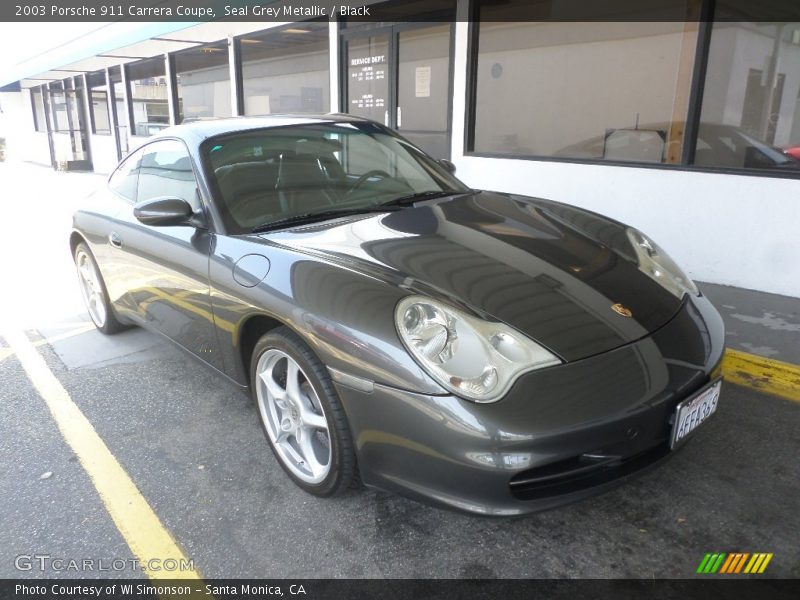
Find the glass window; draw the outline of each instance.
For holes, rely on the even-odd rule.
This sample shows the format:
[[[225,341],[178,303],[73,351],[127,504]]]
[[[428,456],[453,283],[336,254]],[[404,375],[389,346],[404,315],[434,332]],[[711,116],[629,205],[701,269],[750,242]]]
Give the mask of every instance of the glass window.
[[[758,23],[717,21],[712,28],[699,131],[694,163],[701,166],[749,169],[753,168],[795,171],[800,169],[800,23]]]
[[[193,119],[207,117],[231,117],[231,88],[230,83],[227,42],[219,42],[180,52],[174,55],[178,95],[178,124],[186,119]]]
[[[41,88],[35,88],[31,90],[31,99],[33,110],[34,122],[35,130],[41,132],[47,132],[47,124],[45,114],[44,100]]]
[[[106,85],[105,72],[101,71],[90,73],[86,75],[87,82],[90,89],[89,94],[89,98],[90,120],[92,128],[92,132],[96,134],[111,134],[111,117],[109,111],[107,86]]]
[[[275,113],[290,113],[327,112],[330,106],[329,91],[329,33],[327,21],[321,22],[301,22],[288,27],[244,36],[240,41],[243,79],[244,111],[246,115],[259,115]]]
[[[234,234],[245,233],[262,224],[292,217],[332,211],[368,211],[377,205],[420,194],[448,194],[467,190],[462,184],[432,159],[382,127],[366,122],[281,127],[236,133],[216,137],[204,142],[203,151],[207,172],[211,175],[222,217],[227,229]]]
[[[137,185],[139,174],[139,164],[141,157],[141,151],[137,151],[125,159],[113,173],[109,180],[108,187],[117,194],[132,203],[136,202],[137,189]]]
[[[68,132],[70,129],[69,124],[69,120],[66,101],[66,97],[61,83],[50,86],[50,100],[52,109],[53,121],[53,130],[57,132]]]
[[[106,91],[101,90],[91,89],[91,97],[90,107],[92,111],[92,115],[93,133],[98,134],[111,134],[111,125],[110,116],[108,110],[108,96]]]
[[[134,63],[126,67],[129,82],[130,100],[133,119],[133,135],[142,136],[150,136],[169,126],[168,85],[166,78],[165,62],[162,56],[158,58]]]
[[[82,90],[76,90],[67,90],[65,93],[67,101],[67,109],[69,113],[68,120],[70,130],[79,130],[81,121],[80,116],[81,102],[83,101]]]
[[[195,209],[199,208],[199,202],[197,196],[197,186],[188,151],[183,143],[175,140],[163,140],[148,145],[144,148],[140,167],[137,202],[165,196],[181,198],[189,202]]]
[[[627,22],[525,22],[533,4],[514,0],[501,3],[485,1],[479,4],[479,24],[471,151],[509,155],[560,157],[639,162],[680,163],[698,23],[637,21],[631,14]],[[555,0],[536,3],[544,15],[557,11]]]
[[[356,38],[347,42],[347,93],[348,99],[346,109],[348,113],[388,124],[388,115],[389,79],[387,75],[390,36],[385,34],[362,38]]]

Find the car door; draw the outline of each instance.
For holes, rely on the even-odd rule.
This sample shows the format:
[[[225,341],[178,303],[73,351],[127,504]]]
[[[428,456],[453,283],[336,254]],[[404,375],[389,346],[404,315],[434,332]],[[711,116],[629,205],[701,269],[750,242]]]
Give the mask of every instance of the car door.
[[[214,234],[206,229],[188,225],[152,227],[139,222],[133,215],[133,205],[118,217],[119,231],[111,232],[123,257],[127,274],[127,293],[139,320],[162,333],[221,371],[223,367],[217,342],[211,306],[208,273],[209,256]],[[198,191],[193,163],[184,142],[176,139],[165,139],[152,142],[142,148],[138,168],[136,203],[160,197],[179,197],[190,203],[195,211],[206,211]]]
[[[133,309],[128,292],[130,276],[128,262],[122,254],[118,245],[117,232],[126,224],[126,214],[130,213],[136,201],[139,163],[142,155],[142,151],[136,151],[123,160],[110,177],[105,189],[99,192],[94,199],[95,207],[86,211],[82,227],[99,267],[110,299],[116,311],[131,318]]]

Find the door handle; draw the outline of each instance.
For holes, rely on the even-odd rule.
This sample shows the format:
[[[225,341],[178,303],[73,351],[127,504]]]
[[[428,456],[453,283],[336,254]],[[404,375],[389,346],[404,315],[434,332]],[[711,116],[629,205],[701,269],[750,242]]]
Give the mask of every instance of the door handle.
[[[122,238],[115,232],[111,232],[108,237],[109,243],[113,246],[117,248],[122,248]]]
[[[389,122],[389,111],[390,110],[386,109],[384,115],[384,123],[388,128]]]
[[[397,106],[397,110],[396,114],[397,118],[397,127],[400,128],[402,123],[402,111],[400,106]]]

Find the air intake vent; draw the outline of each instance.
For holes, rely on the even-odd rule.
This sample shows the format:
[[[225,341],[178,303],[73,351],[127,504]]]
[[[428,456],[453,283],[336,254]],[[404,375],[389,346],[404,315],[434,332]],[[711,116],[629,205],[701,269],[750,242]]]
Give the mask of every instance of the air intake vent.
[[[637,455],[624,458],[618,456],[599,453],[589,453],[521,472],[512,477],[509,483],[510,490],[513,496],[521,500],[533,500],[572,493],[608,482],[634,473],[654,463],[669,453],[668,445],[663,443]]]

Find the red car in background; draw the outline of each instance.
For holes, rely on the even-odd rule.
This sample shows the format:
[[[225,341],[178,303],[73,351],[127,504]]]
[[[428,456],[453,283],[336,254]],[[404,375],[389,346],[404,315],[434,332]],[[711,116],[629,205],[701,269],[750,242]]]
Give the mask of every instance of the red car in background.
[[[784,148],[783,151],[786,155],[790,156],[800,161],[800,145],[796,145]]]

